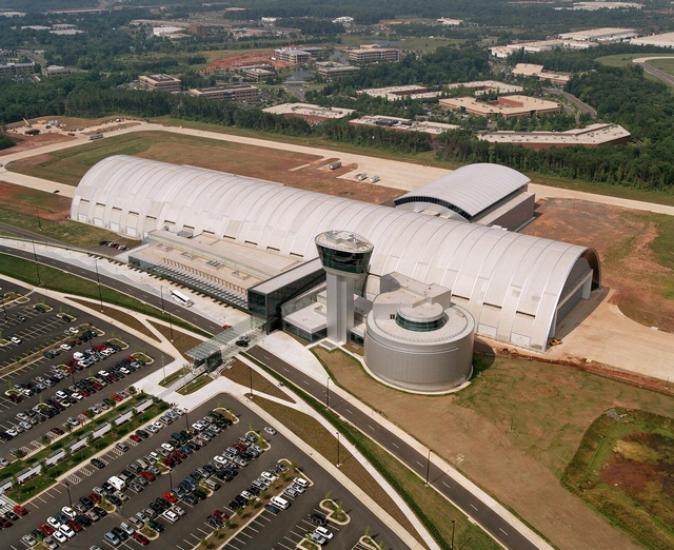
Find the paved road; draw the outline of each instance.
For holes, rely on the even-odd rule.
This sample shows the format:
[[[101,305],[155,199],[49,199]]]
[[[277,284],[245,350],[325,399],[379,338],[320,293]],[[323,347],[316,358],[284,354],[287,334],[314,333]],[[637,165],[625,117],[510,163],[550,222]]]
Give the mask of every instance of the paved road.
[[[423,477],[427,476],[432,485],[476,521],[505,547],[520,550],[537,548],[531,542],[516,531],[502,518],[485,505],[467,490],[455,482],[439,468],[428,461],[428,457],[424,456],[401,439],[335,393],[328,394],[325,387],[266,350],[256,346],[250,349],[248,353],[275,371],[318,400],[327,404],[329,398],[329,407],[385,448],[409,467]]]
[[[459,508],[479,522],[490,534],[508,548],[517,549],[532,549],[537,548],[523,536],[512,528],[509,523],[483,504],[467,490],[457,484],[435,466],[430,466],[430,479],[434,487],[450,498]],[[330,401],[330,406],[338,410],[343,417],[350,420],[366,433],[383,445],[412,469],[426,476],[427,461],[425,457],[367,416],[354,409],[345,401],[333,395]],[[324,388],[278,358],[258,348],[250,348],[260,359],[270,363],[270,367],[278,371],[282,376],[286,376],[303,389],[325,403]],[[166,309],[206,331],[214,333],[221,329],[218,325],[201,317],[190,311],[173,304],[166,303]],[[159,307],[159,298],[113,279],[102,279],[102,283]],[[40,257],[41,262],[92,279],[96,277],[90,272],[50,258]],[[0,251],[29,259],[33,259],[31,254],[0,246]]]
[[[594,118],[597,116],[597,111],[593,107],[582,101],[573,95],[559,88],[554,87],[544,88],[544,91],[552,95],[555,95],[563,97],[576,107],[581,113],[587,114]]]
[[[632,62],[641,65],[645,72],[660,80],[669,86],[674,88],[674,76],[650,64],[649,61],[660,59],[674,59],[672,56],[653,56],[651,57],[647,57],[635,59]]]

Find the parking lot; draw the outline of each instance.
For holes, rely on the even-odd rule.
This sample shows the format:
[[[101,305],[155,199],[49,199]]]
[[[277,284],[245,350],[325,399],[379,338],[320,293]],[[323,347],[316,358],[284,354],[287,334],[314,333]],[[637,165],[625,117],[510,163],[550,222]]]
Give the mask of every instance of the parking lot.
[[[146,343],[101,320],[72,307],[63,307],[58,302],[32,292],[27,303],[13,303],[0,311],[0,318],[7,326],[2,333],[6,336],[17,335],[22,339],[21,344],[9,344],[0,350],[6,369],[16,355],[33,351],[37,360],[5,374],[0,401],[0,458],[11,460],[10,450],[18,449],[25,453],[33,452],[43,446],[43,436],[57,437],[59,430],[64,431],[69,418],[73,429],[86,420],[85,413],[90,409],[102,412],[109,409],[121,391],[161,366],[162,361],[168,363],[171,359]],[[151,360],[139,368],[126,368],[128,374],[109,376],[103,380],[99,373],[118,369],[131,355],[139,353]],[[96,352],[96,359],[86,368],[77,364],[73,354],[85,354],[96,348],[109,348],[112,337],[117,342],[129,348]],[[78,335],[64,335],[66,330],[89,324],[97,334],[84,342],[82,329]],[[45,357],[43,352],[57,349],[62,340],[74,345],[71,350],[62,350],[53,357]],[[24,291],[3,281],[3,292]],[[34,307],[37,303],[46,305],[53,309],[45,313],[38,312]],[[66,312],[76,318],[58,318]],[[20,387],[26,392],[17,397]]]
[[[145,545],[131,536],[114,545],[104,535],[124,522],[131,525],[129,518],[153,505],[170,490],[176,490],[177,505],[185,514],[173,524],[160,516],[155,520],[163,529],[154,545],[163,545],[180,550],[191,550],[218,526],[211,517],[217,509],[219,514],[233,515],[232,500],[243,491],[251,488],[263,471],[273,472],[280,460],[289,459],[301,467],[303,472],[315,484],[294,498],[284,496],[291,504],[287,510],[268,511],[263,507],[251,509],[252,517],[259,512],[258,516],[229,543],[229,548],[240,550],[244,548],[294,548],[293,540],[315,527],[305,520],[316,511],[319,502],[329,493],[331,498],[339,500],[352,517],[351,523],[343,528],[328,527],[335,535],[329,547],[352,548],[367,529],[388,547],[400,547],[401,543],[378,519],[314,462],[295,447],[281,434],[265,436],[272,447],[237,470],[238,474],[229,481],[220,479],[221,487],[205,498],[193,500],[180,488],[199,466],[214,470],[214,456],[223,454],[253,427],[259,429],[265,426],[261,420],[231,397],[222,394],[152,435],[148,433],[138,442],[127,439],[129,447],[127,451],[112,450],[100,456],[105,465],[101,470],[87,463],[67,479],[26,506],[31,513],[1,533],[6,546],[14,550],[22,550],[29,546],[20,539],[50,517],[58,514],[62,507],[78,504],[80,498],[91,494],[95,487],[104,487],[109,478],[131,468],[133,462],[159,450],[176,432],[189,430],[190,441],[197,441],[192,424],[218,406],[240,412],[240,421],[214,435],[211,440],[174,465],[168,472],[158,476],[136,492],[128,486],[115,494],[124,498],[116,510],[83,529],[63,546],[69,548],[88,549],[95,544],[105,550],[120,548],[136,550]]]

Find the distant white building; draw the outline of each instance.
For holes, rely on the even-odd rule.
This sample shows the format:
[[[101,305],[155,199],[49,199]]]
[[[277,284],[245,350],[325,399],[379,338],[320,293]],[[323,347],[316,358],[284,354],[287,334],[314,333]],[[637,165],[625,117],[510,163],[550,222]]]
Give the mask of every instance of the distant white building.
[[[559,34],[558,37],[565,40],[583,41],[587,41],[603,43],[608,43],[624,41],[639,35],[635,28],[622,28],[605,27]]]
[[[463,20],[459,19],[449,18],[444,17],[436,19],[437,22],[445,26],[459,26],[463,24]]]
[[[674,48],[674,32],[666,33],[631,39],[630,44],[641,46],[651,46],[667,48]]]
[[[354,22],[354,18],[349,16],[342,16],[336,18],[332,20],[332,23],[338,24],[342,24],[344,26],[351,26]]]

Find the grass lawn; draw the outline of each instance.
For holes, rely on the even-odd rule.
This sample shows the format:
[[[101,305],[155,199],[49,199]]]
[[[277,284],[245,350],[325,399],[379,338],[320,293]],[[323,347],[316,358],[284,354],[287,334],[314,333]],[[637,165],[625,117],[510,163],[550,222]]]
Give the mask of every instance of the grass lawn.
[[[662,59],[650,61],[649,64],[669,74],[674,76],[674,56],[672,56],[672,59]]]
[[[84,247],[96,246],[100,240],[118,240],[118,235],[103,229],[69,220],[70,199],[52,194],[6,183],[0,181],[0,224],[5,224],[77,246]]]
[[[661,52],[651,52],[653,53],[644,52],[642,53],[627,53],[604,56],[594,59],[596,61],[605,66],[622,68],[628,67],[633,65],[632,60],[638,58],[656,56],[664,56],[668,54]]]
[[[160,381],[159,384],[164,387],[168,387],[182,377],[187,375],[192,370],[185,367],[176,371]]]
[[[164,337],[172,341],[172,343],[180,353],[184,354],[189,350],[204,341],[184,332],[163,324],[152,322],[150,322],[154,328],[158,330]]]
[[[659,414],[670,414],[674,407],[674,398],[597,376],[571,368],[534,361],[498,357],[473,380],[470,386],[456,394],[445,396],[424,396],[407,394],[379,384],[367,375],[354,359],[340,351],[330,352],[316,346],[313,351],[328,369],[337,383],[432,449],[527,521],[556,545],[575,544],[577,535],[590,528],[604,541],[615,536],[612,531],[599,531],[593,514],[559,485],[559,480],[575,453],[589,425],[607,409],[625,404]],[[546,519],[556,514],[564,521],[550,523]],[[576,525],[576,529],[570,530],[567,521]]]
[[[252,380],[253,392],[257,393],[261,392],[284,400],[292,402],[291,398],[274,384],[239,360],[234,358],[230,364],[230,368],[223,370],[221,375],[243,386],[249,388],[251,383],[251,371],[252,373]]]
[[[613,409],[598,418],[587,431],[576,454],[566,470],[562,479],[565,485],[582,496],[589,504],[607,516],[612,523],[626,530],[647,548],[662,549],[674,547],[674,490],[671,483],[671,473],[674,469],[674,419],[641,411]]]
[[[40,265],[39,271],[41,286],[53,290],[99,300],[98,286],[94,282],[48,266]],[[0,273],[19,279],[34,285],[38,284],[36,267],[35,262],[5,254],[0,254]],[[101,292],[103,301],[155,317],[165,318],[161,310],[132,297],[101,285]],[[173,323],[198,333],[203,332],[181,319],[172,317]]]
[[[182,395],[187,395],[193,393],[197,391],[208,384],[214,380],[206,374],[202,374],[181,388],[176,391]]]

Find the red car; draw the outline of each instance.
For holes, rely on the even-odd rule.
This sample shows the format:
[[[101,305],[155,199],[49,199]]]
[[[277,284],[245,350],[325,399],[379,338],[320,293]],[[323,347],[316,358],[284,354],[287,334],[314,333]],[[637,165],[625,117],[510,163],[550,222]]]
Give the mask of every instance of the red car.
[[[133,441],[137,443],[139,443],[143,440],[138,435],[134,433],[129,436],[129,438]]]
[[[152,472],[148,471],[141,471],[140,474],[142,477],[151,482],[155,481],[156,477]]]
[[[91,492],[88,497],[91,501],[95,503],[99,503],[101,500],[101,496],[98,494],[94,492]]]
[[[13,508],[13,512],[18,515],[22,517],[28,514],[29,512],[25,507],[18,504],[16,504]]]
[[[232,328],[232,325],[228,324],[223,324],[222,328],[225,330]]]
[[[42,523],[38,528],[38,530],[46,536],[50,536],[56,531],[51,526],[45,523]]]
[[[162,497],[169,502],[173,504],[177,502],[177,495],[172,491],[168,491],[164,493],[163,493]]]
[[[227,520],[230,516],[222,510],[216,509],[214,511],[212,515],[217,518],[223,521]]]
[[[145,536],[138,532],[134,532],[132,536],[133,536],[134,540],[143,546],[145,546],[149,544],[149,539],[145,537]]]
[[[114,401],[119,402],[123,401],[123,397],[117,393],[113,393],[111,397]]]
[[[82,531],[83,527],[75,520],[74,519],[70,519],[67,523],[70,528],[77,533]]]

